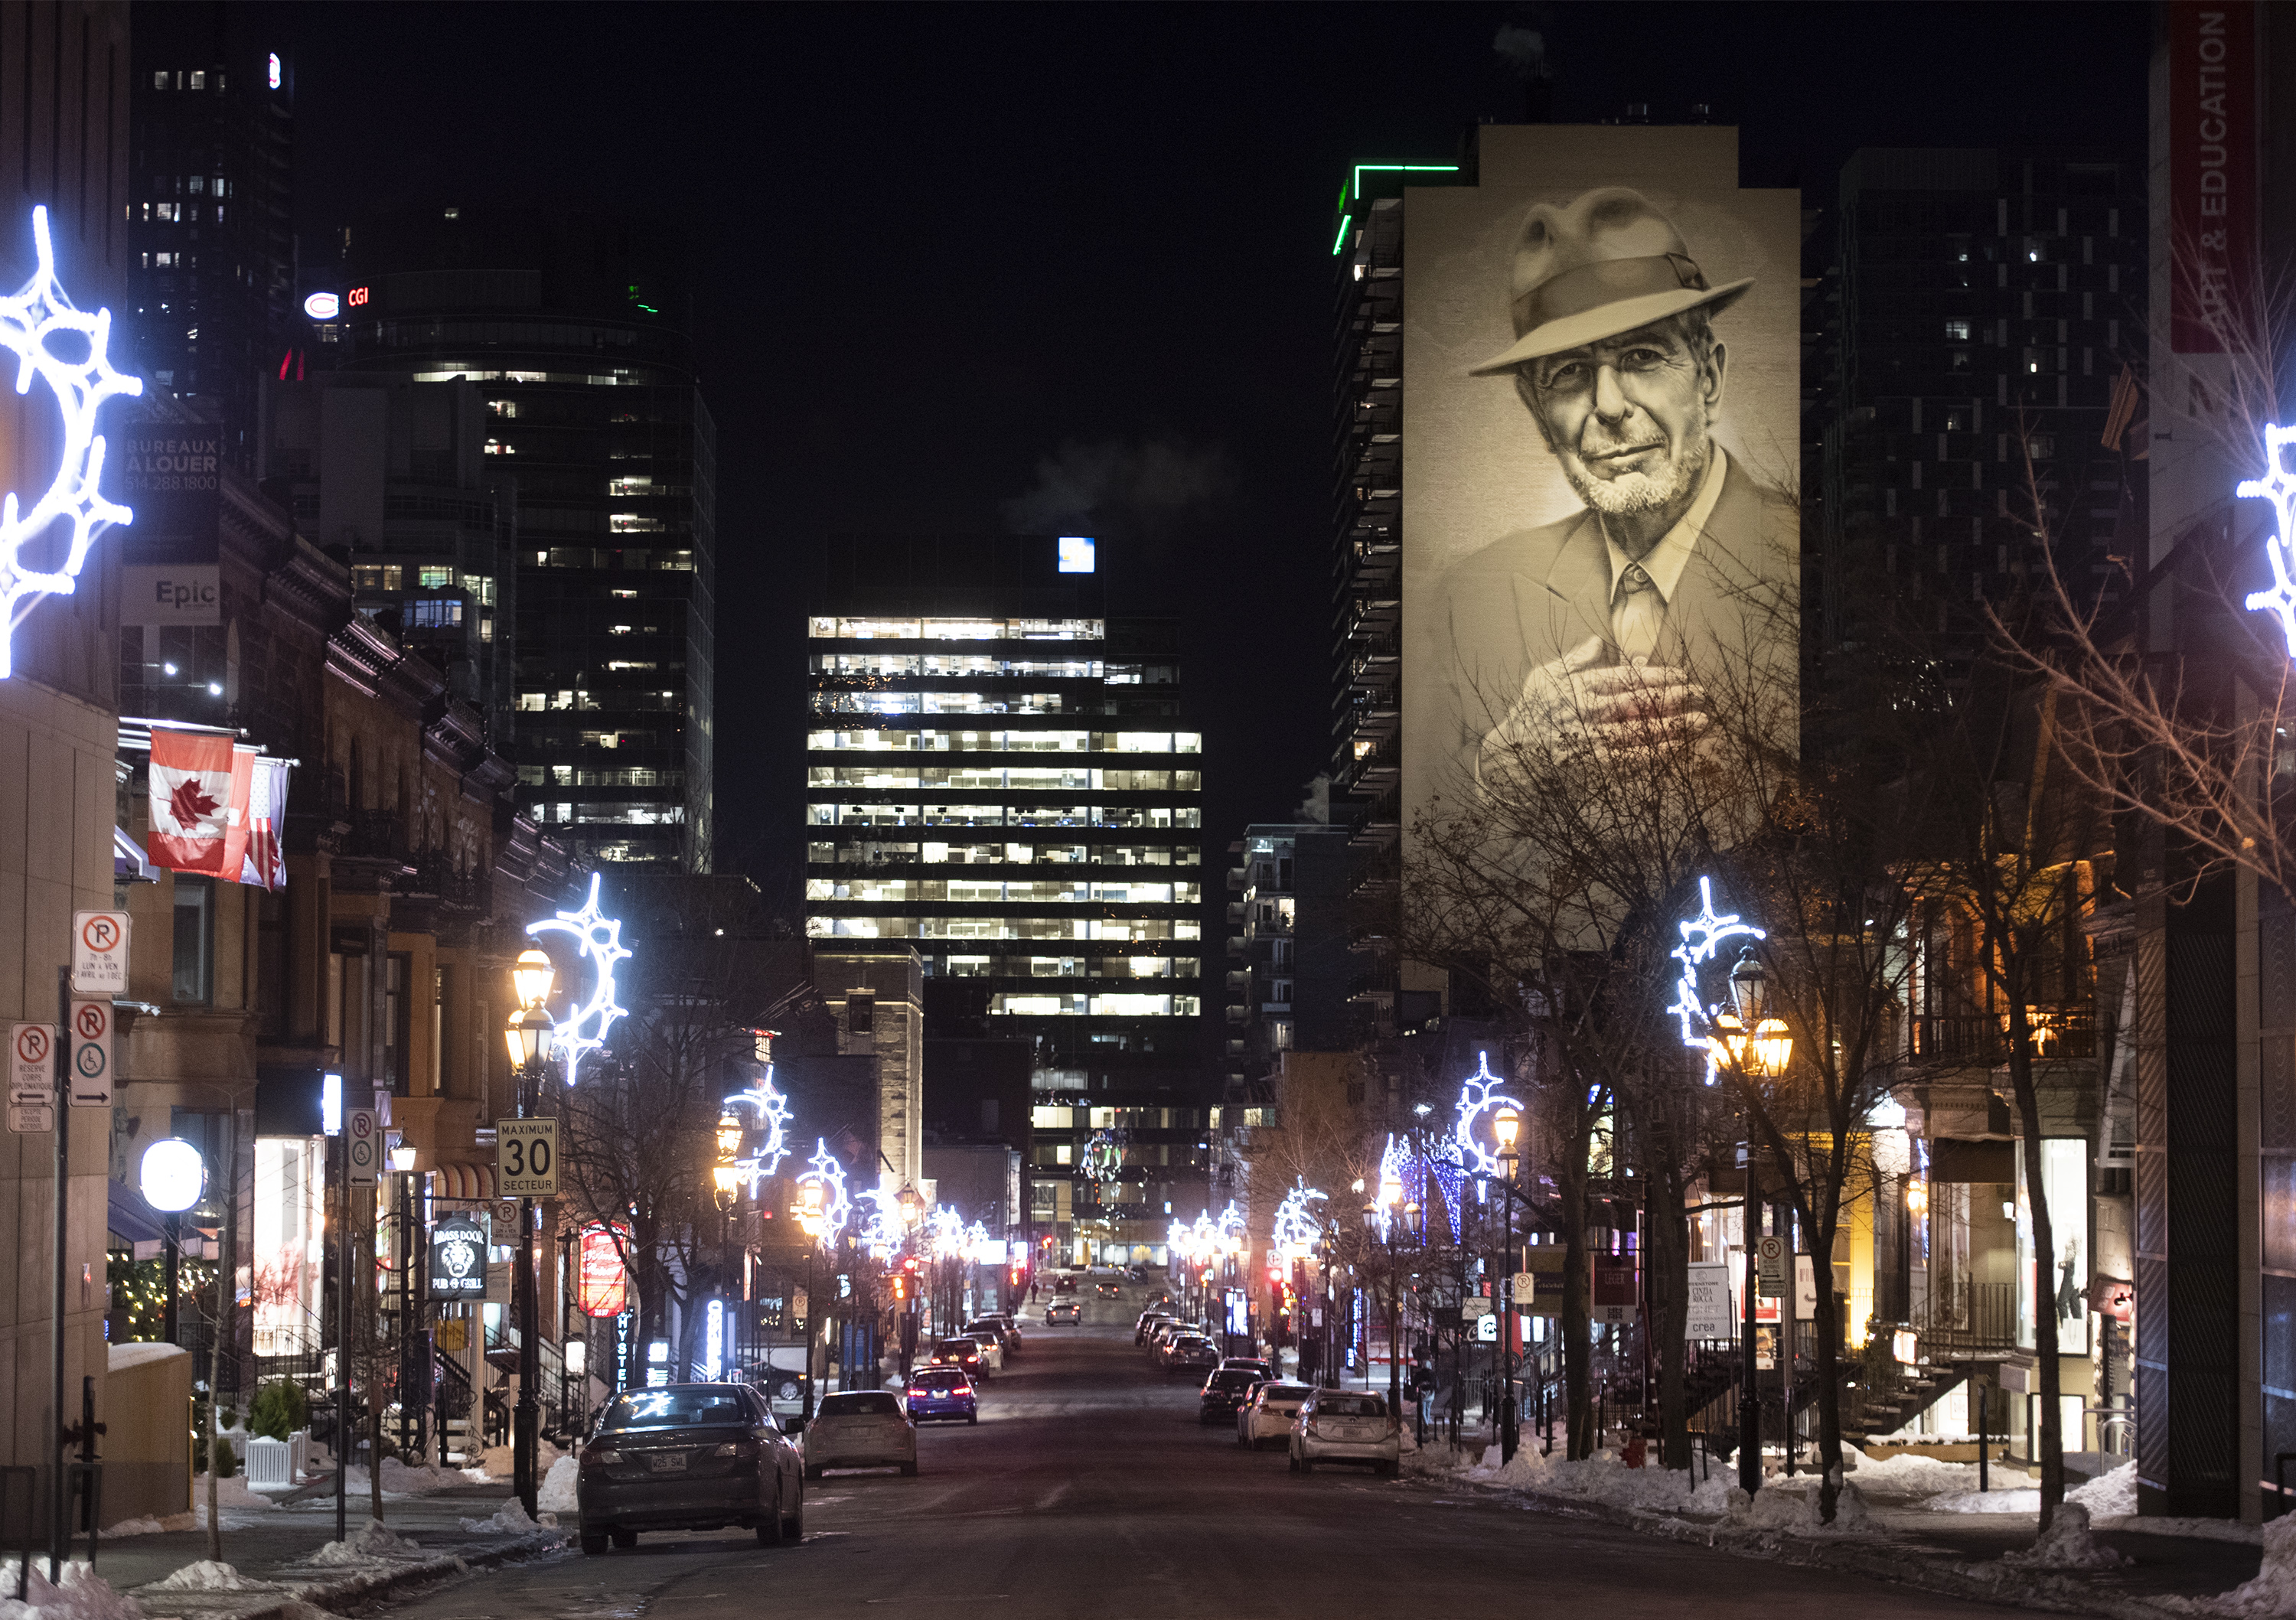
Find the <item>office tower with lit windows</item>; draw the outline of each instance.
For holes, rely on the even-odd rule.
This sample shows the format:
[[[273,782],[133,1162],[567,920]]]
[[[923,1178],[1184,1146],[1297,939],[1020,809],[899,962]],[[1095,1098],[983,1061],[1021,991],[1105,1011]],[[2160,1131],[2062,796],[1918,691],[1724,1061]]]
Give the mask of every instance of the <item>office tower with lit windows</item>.
[[[222,424],[224,455],[240,471],[255,466],[258,384],[294,340],[291,172],[294,132],[291,62],[278,41],[263,38],[258,15],[224,5],[143,5],[135,7],[131,46],[131,172],[126,208],[131,243],[129,304],[136,363],[147,381],[191,401],[202,417]]]
[[[708,870],[713,833],[714,428],[698,388],[676,236],[655,226],[566,213],[444,207],[388,215],[352,229],[334,274],[337,319],[312,323],[309,341],[339,344],[338,370],[477,386],[488,418],[479,453],[495,460],[490,487],[514,494],[518,524],[512,617],[521,806],[591,861]]]
[[[1195,1215],[1208,1193],[1203,1134],[1214,1078],[1201,1066],[1201,737],[1183,717],[1176,623],[1109,616],[1092,541],[1049,536],[854,537],[832,543],[822,592],[808,618],[807,931],[845,950],[873,938],[924,960],[928,1018],[952,1030],[1030,1041],[1035,1153],[1029,1173],[1031,1229],[1101,1255],[1160,1246],[1171,1215]],[[1087,1176],[1087,1149],[1103,1130],[1117,1154]]]

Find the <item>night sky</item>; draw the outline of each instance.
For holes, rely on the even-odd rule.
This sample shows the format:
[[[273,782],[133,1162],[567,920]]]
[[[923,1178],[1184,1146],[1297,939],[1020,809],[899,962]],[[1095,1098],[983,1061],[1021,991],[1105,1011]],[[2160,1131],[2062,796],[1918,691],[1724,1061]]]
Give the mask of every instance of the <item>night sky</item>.
[[[1217,853],[1250,820],[1284,820],[1327,754],[1332,199],[1356,161],[1453,161],[1467,125],[1521,118],[1524,85],[1492,47],[1501,26],[1542,32],[1558,120],[1596,121],[1644,101],[1656,121],[1681,121],[1697,102],[1741,128],[1743,184],[1802,186],[1808,205],[1828,204],[1840,163],[1856,146],[2047,143],[2143,155],[2150,14],[2142,5],[1689,5],[783,7],[332,5],[248,7],[296,63],[298,209],[307,263],[324,256],[335,226],[375,207],[549,200],[673,220],[689,238],[702,390],[718,423],[718,805],[720,859],[783,888],[801,850],[800,607],[823,536],[844,530],[1083,529],[1099,536],[1111,610],[1182,615],[1191,710],[1208,734],[1206,840]]]

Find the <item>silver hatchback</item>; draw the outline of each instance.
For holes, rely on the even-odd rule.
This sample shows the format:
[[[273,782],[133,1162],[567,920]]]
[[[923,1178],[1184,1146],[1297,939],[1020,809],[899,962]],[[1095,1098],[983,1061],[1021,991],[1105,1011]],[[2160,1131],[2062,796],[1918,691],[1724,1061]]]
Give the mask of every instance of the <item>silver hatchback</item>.
[[[1371,1392],[1319,1389],[1301,1404],[1290,1442],[1290,1466],[1292,1473],[1308,1473],[1321,1461],[1342,1461],[1370,1464],[1376,1474],[1391,1477],[1399,1468],[1400,1430],[1384,1396]]]

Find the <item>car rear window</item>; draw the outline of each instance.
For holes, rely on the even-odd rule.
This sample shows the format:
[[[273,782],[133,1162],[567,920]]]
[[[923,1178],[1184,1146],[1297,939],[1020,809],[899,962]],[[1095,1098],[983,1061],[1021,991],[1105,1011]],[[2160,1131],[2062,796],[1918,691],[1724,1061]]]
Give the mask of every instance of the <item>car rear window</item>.
[[[1314,1391],[1311,1387],[1297,1384],[1274,1384],[1267,1387],[1263,1399],[1269,1402],[1302,1401]]]
[[[1318,1415],[1340,1417],[1384,1417],[1386,1410],[1383,1397],[1366,1395],[1325,1393],[1316,1402]]]
[[[672,1386],[628,1394],[619,1399],[610,1410],[603,1428],[611,1429],[702,1426],[747,1426],[754,1416],[734,1388],[719,1386]]]
[[[963,1374],[952,1371],[927,1371],[917,1375],[914,1381],[918,1387],[937,1391],[947,1391],[962,1386],[965,1383]]]
[[[977,1341],[968,1338],[955,1338],[941,1341],[937,1354],[963,1355],[977,1354],[980,1346]]]
[[[1248,1389],[1259,1381],[1257,1375],[1248,1371],[1221,1370],[1214,1373],[1210,1380],[1210,1387],[1224,1390]]]
[[[819,1410],[821,1417],[899,1415],[900,1408],[895,1397],[890,1394],[878,1392],[829,1395],[823,1398]]]

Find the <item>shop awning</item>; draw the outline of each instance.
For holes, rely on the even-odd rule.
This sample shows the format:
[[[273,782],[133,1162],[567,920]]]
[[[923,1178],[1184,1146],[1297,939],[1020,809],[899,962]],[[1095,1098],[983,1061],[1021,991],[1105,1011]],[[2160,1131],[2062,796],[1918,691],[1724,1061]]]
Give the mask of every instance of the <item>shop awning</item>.
[[[125,830],[114,826],[114,881],[137,881],[158,882],[160,870],[152,863],[144,850]]]
[[[440,1166],[433,1173],[432,1196],[439,1199],[480,1202],[495,1199],[495,1173],[491,1166],[448,1164]]]
[[[157,1215],[150,1211],[140,1195],[119,1182],[107,1181],[107,1231],[127,1242],[138,1260],[156,1257],[161,1251],[166,1235]]]

